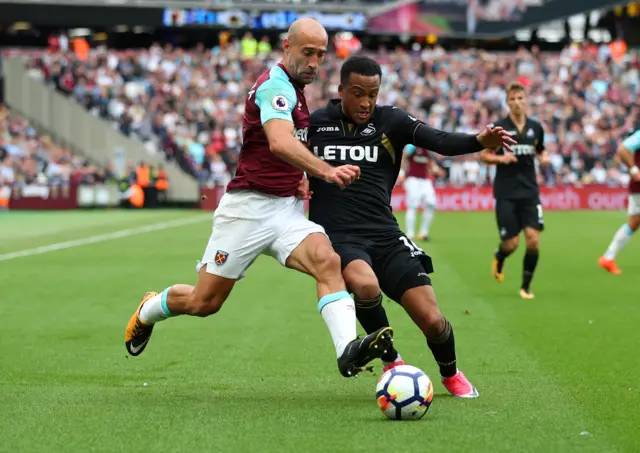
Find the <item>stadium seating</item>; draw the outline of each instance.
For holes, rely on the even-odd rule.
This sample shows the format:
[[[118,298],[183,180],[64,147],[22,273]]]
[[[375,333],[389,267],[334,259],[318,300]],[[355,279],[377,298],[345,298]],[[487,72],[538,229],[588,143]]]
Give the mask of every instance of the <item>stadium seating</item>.
[[[397,0],[326,0],[259,0],[260,3],[271,4],[276,4],[285,7],[288,5],[294,5],[299,6],[319,4],[337,3],[342,4],[360,4],[358,3],[377,4],[392,3]],[[247,4],[252,3],[248,0],[243,0],[239,2],[234,2],[235,5],[246,3]],[[225,0],[223,0],[217,3],[221,3]]]
[[[114,180],[114,174],[110,166],[102,167],[89,162],[80,156],[74,155],[67,149],[56,146],[48,136],[40,136],[24,118],[10,111],[5,106],[0,106],[0,187],[9,186],[19,187],[36,183],[45,184],[50,186],[67,185],[71,182],[87,184],[94,184]]]
[[[540,174],[540,182],[548,185],[602,183],[613,185],[626,184],[628,177],[614,157],[617,144],[637,125],[639,109],[635,102],[640,86],[640,62],[630,53],[618,62],[611,59],[608,46],[572,45],[557,53],[521,50],[515,53],[492,53],[480,50],[446,51],[440,47],[417,49],[411,52],[381,50],[372,55],[383,64],[383,83],[379,103],[396,105],[411,111],[434,127],[450,131],[473,132],[506,113],[504,87],[515,80],[526,86],[530,94],[531,115],[542,122],[546,131],[546,145],[551,155],[551,167]],[[86,61],[80,61],[71,53],[47,53],[34,60],[34,66],[43,69],[47,82],[74,98],[92,112],[115,124],[124,134],[141,138],[150,151],[161,152],[184,163],[184,167],[204,184],[224,184],[233,171],[241,143],[241,124],[245,94],[260,73],[278,61],[282,54],[276,50],[256,58],[244,58],[239,41],[232,41],[224,48],[185,50],[156,46],[140,51],[92,50]],[[470,156],[457,159],[438,159],[445,172],[437,184],[468,185],[485,185],[491,182],[493,171]],[[319,80],[307,89],[310,110],[318,109],[338,91],[340,61],[329,55],[321,70]]]

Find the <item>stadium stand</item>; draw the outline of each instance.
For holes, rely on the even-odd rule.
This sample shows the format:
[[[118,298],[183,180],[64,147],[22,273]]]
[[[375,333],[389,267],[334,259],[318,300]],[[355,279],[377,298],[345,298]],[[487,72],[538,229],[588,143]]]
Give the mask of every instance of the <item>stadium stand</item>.
[[[36,183],[47,184],[53,186],[63,186],[73,182],[85,184],[94,184],[115,181],[113,169],[110,165],[102,166],[93,164],[81,156],[72,154],[69,149],[59,147],[47,136],[38,135],[33,127],[22,117],[12,112],[4,106],[0,106],[0,186],[13,185],[18,188],[22,186]]]
[[[393,3],[394,0],[259,0],[260,3],[277,5],[282,7],[293,6],[310,6],[322,4],[338,4],[342,6],[344,5],[375,4]],[[237,7],[237,4],[250,3],[248,0],[243,0],[239,2],[233,2]],[[224,3],[222,0],[217,3]],[[253,4],[258,3],[258,2],[253,2]]]
[[[450,131],[473,132],[505,113],[504,87],[515,80],[529,88],[531,115],[544,123],[552,165],[540,175],[540,182],[547,185],[599,183],[613,185],[625,185],[629,176],[614,158],[617,143],[638,123],[640,109],[635,102],[640,86],[640,61],[636,53],[629,52],[620,58],[614,58],[608,45],[587,43],[569,45],[559,53],[540,52],[537,48],[508,53],[493,53],[481,50],[446,51],[438,46],[418,47],[411,51],[381,49],[370,54],[382,63],[384,72],[380,104],[393,104],[416,113],[434,127]],[[245,94],[258,75],[280,59],[281,53],[268,47],[248,56],[240,40],[232,40],[226,46],[207,49],[200,47],[189,51],[156,44],[147,49],[122,51],[103,48],[92,49],[83,59],[71,52],[50,51],[33,59],[32,66],[42,71],[46,82],[75,99],[93,113],[116,124],[123,134],[140,138],[149,151],[164,152],[205,185],[224,184],[233,172],[241,142],[241,122]],[[493,171],[472,157],[455,159],[439,158],[445,171],[437,184],[458,186],[490,184]],[[322,68],[318,81],[307,89],[310,110],[317,109],[338,91],[340,60],[329,55]]]
[[[369,4],[377,4],[392,3],[392,0],[328,0],[260,0],[265,3],[269,3],[276,4],[284,6],[291,5],[310,5],[326,3],[352,4],[358,4],[362,3]]]

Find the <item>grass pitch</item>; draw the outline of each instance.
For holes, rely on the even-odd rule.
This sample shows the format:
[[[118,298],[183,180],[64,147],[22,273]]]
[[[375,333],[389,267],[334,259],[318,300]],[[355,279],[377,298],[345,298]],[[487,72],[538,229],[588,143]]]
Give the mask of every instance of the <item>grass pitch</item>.
[[[597,267],[596,261],[626,216],[620,212],[546,212],[547,231],[542,235],[540,262],[532,287],[537,299],[523,302],[518,296],[523,250],[507,260],[505,284],[495,284],[490,275],[491,256],[498,242],[493,214],[438,213],[434,221],[433,242],[422,245],[435,261],[434,286],[443,310],[454,326],[460,367],[481,392],[478,401],[454,400],[446,395],[424,338],[398,306],[384,302],[396,334],[396,344],[406,361],[425,370],[435,383],[436,395],[428,415],[419,422],[387,422],[377,408],[374,395],[377,375],[344,380],[338,373],[330,337],[317,311],[313,280],[284,269],[271,258],[260,258],[239,284],[221,312],[210,319],[178,318],[158,324],[148,349],[138,358],[126,358],[123,340],[125,325],[146,289],[161,290],[172,283],[194,283],[196,259],[200,258],[210,232],[210,215],[184,211],[128,212],[0,213],[0,451],[15,452],[225,451],[292,452],[418,451],[517,452],[640,452],[640,366],[636,328],[640,319],[640,239],[633,240],[618,260],[625,274],[613,277]],[[138,227],[193,217],[193,223],[140,233]],[[83,239],[124,230],[139,233],[92,243]],[[52,245],[59,250],[13,258],[8,254]]]

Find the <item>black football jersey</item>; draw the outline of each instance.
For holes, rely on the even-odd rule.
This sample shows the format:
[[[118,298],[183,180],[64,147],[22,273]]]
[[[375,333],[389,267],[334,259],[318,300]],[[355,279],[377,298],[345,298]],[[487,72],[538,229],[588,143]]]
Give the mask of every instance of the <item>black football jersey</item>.
[[[535,157],[544,151],[544,131],[540,123],[530,118],[526,118],[525,126],[522,130],[518,130],[511,118],[508,116],[494,123],[493,126],[500,126],[510,133],[517,144],[511,145],[518,162],[507,165],[500,164],[496,166],[496,173],[494,181],[494,198],[516,199],[539,198],[539,190],[536,178],[535,165]],[[504,147],[496,150],[496,154],[505,154]]]
[[[386,234],[397,234],[399,227],[391,209],[391,195],[400,170],[404,147],[413,141],[415,131],[422,122],[405,111],[391,106],[376,106],[373,114],[368,123],[360,125],[354,124],[342,113],[340,100],[331,100],[328,106],[312,113],[309,130],[310,149],[317,156],[334,166],[349,164],[360,166],[361,178],[343,190],[318,178],[310,178],[310,188],[313,193],[310,203],[309,218],[324,227],[328,234],[343,234],[380,237]]]

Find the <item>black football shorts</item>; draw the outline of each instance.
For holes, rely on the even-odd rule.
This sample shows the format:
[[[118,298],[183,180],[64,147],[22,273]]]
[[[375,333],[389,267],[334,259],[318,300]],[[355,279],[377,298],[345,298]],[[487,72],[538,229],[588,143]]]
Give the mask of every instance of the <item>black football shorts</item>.
[[[543,232],[544,227],[544,223],[542,206],[538,198],[532,198],[530,199],[496,199],[496,218],[501,239],[506,240],[518,236],[523,229],[529,227]]]
[[[397,234],[378,239],[367,239],[353,235],[341,236],[330,235],[334,249],[341,258],[343,271],[351,261],[360,259],[368,263],[373,270],[378,280],[381,290],[391,299],[400,304],[403,295],[408,290],[419,286],[432,285],[429,274],[433,272],[432,260],[423,250],[399,230]]]

